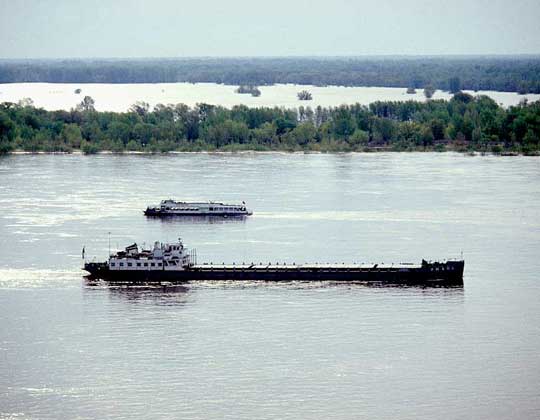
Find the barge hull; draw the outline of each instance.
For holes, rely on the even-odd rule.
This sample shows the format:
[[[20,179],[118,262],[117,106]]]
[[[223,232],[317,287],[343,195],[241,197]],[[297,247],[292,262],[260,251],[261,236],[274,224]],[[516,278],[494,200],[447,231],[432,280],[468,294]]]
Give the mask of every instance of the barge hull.
[[[281,266],[255,267],[208,266],[204,265],[190,267],[180,271],[156,270],[136,270],[130,271],[110,270],[106,263],[89,263],[85,265],[85,269],[90,272],[90,278],[101,279],[110,282],[131,284],[169,282],[175,283],[205,281],[252,281],[273,282],[310,281],[335,281],[392,284],[441,285],[463,285],[464,261],[450,261],[445,263],[427,263],[420,266],[410,268],[374,267],[370,268],[360,267],[351,268],[338,266],[330,267],[285,267]]]

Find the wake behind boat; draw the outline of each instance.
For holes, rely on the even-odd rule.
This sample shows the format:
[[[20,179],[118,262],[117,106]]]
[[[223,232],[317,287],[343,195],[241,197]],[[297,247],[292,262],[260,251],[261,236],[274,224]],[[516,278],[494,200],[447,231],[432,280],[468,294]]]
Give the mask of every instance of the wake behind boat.
[[[224,217],[231,216],[247,216],[252,215],[252,212],[246,208],[245,202],[238,204],[229,204],[211,201],[207,202],[186,202],[169,199],[163,201],[157,206],[150,206],[143,212],[147,216],[155,216],[159,217],[164,216],[218,216]]]
[[[257,263],[227,264],[197,263],[196,251],[186,249],[180,239],[177,243],[163,244],[156,241],[152,250],[141,249],[135,244],[128,246],[124,250],[111,255],[107,261],[85,263],[84,269],[90,273],[90,278],[106,280],[110,282],[132,284],[158,282],[182,282],[204,280],[292,281],[318,281],[323,280],[376,283],[381,284],[411,284],[431,286],[436,285],[463,285],[464,260],[450,260],[442,262],[430,262],[423,260],[420,264],[406,263],[388,265],[370,264],[271,264]]]

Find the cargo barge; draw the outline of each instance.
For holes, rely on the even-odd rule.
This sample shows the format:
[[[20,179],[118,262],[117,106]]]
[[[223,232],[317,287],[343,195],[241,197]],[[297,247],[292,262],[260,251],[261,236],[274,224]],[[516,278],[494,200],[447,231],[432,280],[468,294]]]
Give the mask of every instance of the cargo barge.
[[[151,250],[140,250],[137,244],[130,245],[123,251],[110,255],[108,260],[103,262],[86,262],[83,267],[89,274],[89,279],[100,279],[108,282],[132,284],[161,283],[165,282],[176,283],[200,281],[221,281],[225,280],[248,281],[330,281],[363,282],[377,284],[393,284],[437,286],[463,285],[464,260],[449,260],[441,262],[430,262],[422,260],[420,264],[404,263],[387,265],[377,264],[272,264],[257,263],[227,264],[197,263],[196,251],[185,248],[181,240],[175,243],[163,244],[156,242]]]
[[[253,215],[251,210],[247,209],[245,202],[238,204],[230,204],[210,201],[208,202],[186,202],[169,199],[167,200],[162,200],[158,206],[148,206],[144,213],[147,216],[157,217],[180,216],[186,216],[191,217],[196,216],[213,217],[211,216],[222,217],[240,217]]]

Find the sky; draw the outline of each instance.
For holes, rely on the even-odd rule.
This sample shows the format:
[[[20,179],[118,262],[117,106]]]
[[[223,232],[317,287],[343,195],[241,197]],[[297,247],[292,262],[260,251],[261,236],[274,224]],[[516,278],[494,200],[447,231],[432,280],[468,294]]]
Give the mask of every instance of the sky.
[[[483,54],[540,54],[540,0],[310,0],[150,0],[0,0],[0,58],[179,57],[212,56],[321,56]]]

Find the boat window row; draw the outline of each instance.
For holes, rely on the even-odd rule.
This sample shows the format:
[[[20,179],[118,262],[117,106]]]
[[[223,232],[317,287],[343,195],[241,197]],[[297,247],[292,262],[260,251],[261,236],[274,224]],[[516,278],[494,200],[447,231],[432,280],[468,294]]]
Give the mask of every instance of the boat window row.
[[[210,206],[209,211],[245,211],[245,207],[211,207]]]
[[[166,207],[165,210],[170,211],[168,210],[177,211],[199,211],[199,208],[190,208],[172,207]]]
[[[163,207],[161,208],[167,211],[179,211],[196,212],[200,211],[200,208],[186,207],[172,207],[166,206],[168,207]],[[209,207],[209,211],[246,211],[246,207]]]
[[[142,263],[137,261],[136,266],[139,267],[161,267],[163,263],[159,262],[155,262],[157,263],[152,262],[150,263],[146,262]],[[130,262],[127,263],[121,262],[117,265],[121,267],[127,266],[130,267],[134,266],[134,263]],[[110,266],[115,268],[116,264],[115,262],[111,262]]]

